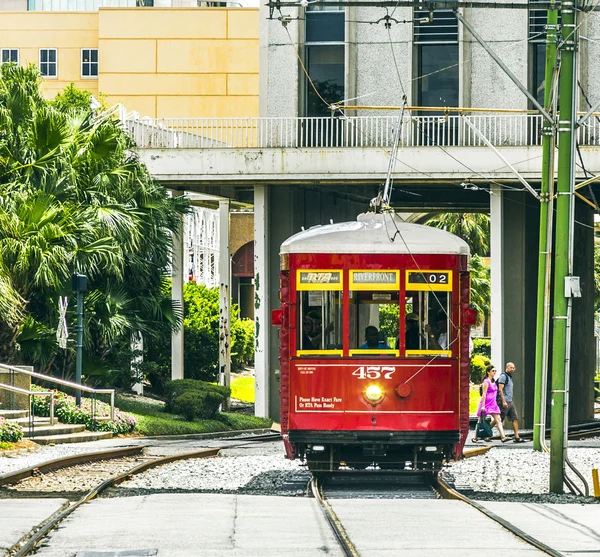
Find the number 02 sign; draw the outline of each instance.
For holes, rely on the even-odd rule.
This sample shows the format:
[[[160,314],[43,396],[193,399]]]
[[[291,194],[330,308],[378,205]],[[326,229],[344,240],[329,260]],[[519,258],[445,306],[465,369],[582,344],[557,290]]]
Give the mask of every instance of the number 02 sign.
[[[442,291],[452,291],[452,271],[448,270],[423,270],[419,271],[406,271],[406,290],[425,290],[429,291],[433,290]]]

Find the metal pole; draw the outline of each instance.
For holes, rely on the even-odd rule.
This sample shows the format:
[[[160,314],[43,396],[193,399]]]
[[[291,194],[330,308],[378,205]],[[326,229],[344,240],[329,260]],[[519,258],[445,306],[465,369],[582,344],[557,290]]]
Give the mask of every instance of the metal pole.
[[[230,200],[219,200],[219,245],[220,309],[219,354],[219,384],[230,387],[231,358],[231,338],[230,334],[231,324],[231,318],[230,301],[231,297],[230,288],[230,251],[229,247],[230,241]],[[230,400],[229,397],[223,406],[225,410],[229,409]]]
[[[77,330],[76,353],[76,377],[75,382],[81,385],[82,379],[82,357],[83,335],[83,292],[79,290],[77,292]],[[79,407],[81,404],[81,390],[76,390],[75,394],[76,398],[76,403]]]
[[[576,34],[576,13],[573,0],[566,0],[561,3],[562,28],[560,87],[560,110],[558,134],[558,179],[557,188],[554,287],[552,382],[550,477],[550,492],[563,493],[565,454],[565,412],[567,386],[565,379],[566,374],[568,331],[567,325],[568,315],[568,305],[565,290],[565,280],[569,271],[569,244],[571,211],[570,206],[573,196],[571,189],[574,184],[572,176],[574,170],[573,151],[575,112],[574,98]]]
[[[549,274],[551,261],[548,255],[550,245],[548,231],[549,216],[553,206],[549,192],[552,188],[554,172],[554,167],[555,131],[554,126],[546,123],[542,132],[542,174],[540,198],[540,220],[537,305],[536,343],[533,448],[538,451],[542,450],[543,429],[545,425],[545,395],[547,368],[544,364],[547,360],[545,356],[548,350],[548,339],[546,323],[547,319],[547,312],[550,302],[550,287]],[[546,57],[545,74],[544,105],[547,111],[552,115],[552,94],[556,61],[556,37],[558,17],[557,9],[548,10],[547,20]]]

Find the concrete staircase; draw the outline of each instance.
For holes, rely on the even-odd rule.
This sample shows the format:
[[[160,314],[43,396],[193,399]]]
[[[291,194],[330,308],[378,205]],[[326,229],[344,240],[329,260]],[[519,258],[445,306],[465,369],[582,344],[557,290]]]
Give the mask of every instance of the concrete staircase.
[[[0,409],[0,417],[5,417],[7,420],[19,423],[23,429],[24,433],[24,437],[29,439],[40,445],[46,445],[92,441],[103,439],[112,438],[113,434],[110,432],[90,432],[85,429],[85,425],[77,424],[63,424],[55,421],[54,425],[49,425],[49,418],[43,418],[35,417],[33,421],[33,427],[30,427],[29,411],[23,410],[4,410]]]

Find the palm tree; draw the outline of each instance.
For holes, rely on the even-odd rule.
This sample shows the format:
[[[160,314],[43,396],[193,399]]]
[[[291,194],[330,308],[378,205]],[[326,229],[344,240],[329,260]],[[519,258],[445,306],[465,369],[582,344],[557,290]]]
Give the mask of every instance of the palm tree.
[[[478,315],[478,324],[484,321],[490,314],[491,302],[491,291],[490,268],[484,264],[482,258],[477,255],[473,255],[470,260],[470,270],[471,304],[472,308],[476,310]]]
[[[427,225],[448,231],[464,239],[470,246],[471,254],[476,254],[481,256],[485,256],[489,255],[490,240],[490,222],[489,215],[481,213],[445,213],[433,217],[426,221]]]
[[[48,342],[56,328],[58,296],[70,294],[70,278],[73,271],[87,275],[89,292],[86,301],[86,348],[92,355],[111,360],[111,346],[140,330],[150,336],[164,333],[164,322],[174,327],[181,321],[181,311],[169,303],[165,283],[172,236],[188,206],[183,197],[169,197],[165,189],[153,179],[131,151],[132,142],[108,113],[95,114],[87,105],[88,94],[79,94],[80,102],[73,102],[74,95],[60,97],[54,102],[46,101],[39,92],[39,74],[34,67],[23,68],[8,64],[0,68],[0,360],[30,363],[47,369],[61,367],[72,357]]]

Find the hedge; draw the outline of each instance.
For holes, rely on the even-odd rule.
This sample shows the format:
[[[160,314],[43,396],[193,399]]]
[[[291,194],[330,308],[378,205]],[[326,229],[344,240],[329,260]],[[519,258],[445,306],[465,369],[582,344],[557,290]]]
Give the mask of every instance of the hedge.
[[[192,421],[196,418],[205,419],[213,419],[217,417],[219,413],[219,408],[231,394],[230,388],[192,379],[170,381],[165,387],[166,402],[165,411],[183,415],[188,421]]]

